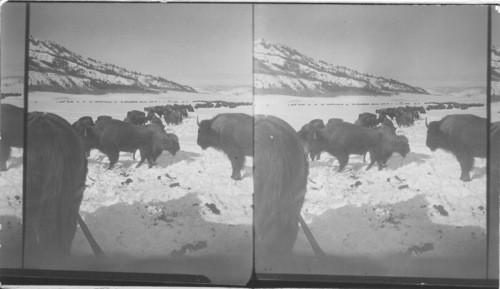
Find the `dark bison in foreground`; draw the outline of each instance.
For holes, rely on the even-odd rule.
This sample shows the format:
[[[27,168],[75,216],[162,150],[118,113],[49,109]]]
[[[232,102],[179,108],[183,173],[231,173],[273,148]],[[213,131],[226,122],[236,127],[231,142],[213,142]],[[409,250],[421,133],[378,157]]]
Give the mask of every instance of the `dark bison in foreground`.
[[[9,158],[11,153],[11,147],[23,148],[24,144],[24,109],[8,104],[1,104],[0,126],[0,134],[1,138],[0,143],[0,171],[6,171],[7,169],[6,162]]]
[[[461,174],[460,179],[463,181],[470,181],[470,172],[474,165],[474,157],[486,158],[487,154],[487,120],[478,116],[467,114],[462,115],[449,115],[438,121],[433,121],[428,124],[426,119],[427,133],[426,146],[433,151],[440,149],[450,152],[455,155],[461,167]]]
[[[368,151],[370,154],[371,162],[367,168],[368,171],[376,161],[380,170],[382,168],[382,141],[383,135],[375,129],[367,128],[356,125],[346,122],[340,122],[330,125],[328,125],[324,128],[316,131],[313,135],[313,138],[317,145],[322,151],[326,151],[336,158],[339,162],[338,172],[342,171],[348,163],[349,155],[352,154],[364,155]]]
[[[320,119],[315,119],[304,125],[298,133],[298,136],[301,141],[303,145],[304,149],[306,155],[310,155],[310,158],[312,161],[320,159],[321,150],[312,139],[313,134],[316,130],[324,128],[325,126],[324,122]]]
[[[202,121],[198,123],[199,128],[198,131],[197,144],[204,150],[210,147],[223,151],[228,157],[232,165],[232,171],[231,178],[235,180],[241,180],[241,173],[245,160],[245,156],[253,156],[253,117],[249,115],[240,113],[225,113],[218,115],[211,119]]]
[[[269,261],[279,261],[278,257],[285,256],[291,254],[298,230],[299,217],[306,191],[308,172],[308,164],[300,141],[294,129],[281,119],[271,116],[256,116],[255,120],[254,193],[254,221],[256,258],[257,266],[264,266],[269,265]]]
[[[85,183],[87,172],[87,163],[84,146],[82,140],[68,122],[55,114],[37,112],[33,112],[28,115],[27,138],[26,196],[25,241],[25,266],[32,268],[41,268],[46,269],[53,265],[58,266],[63,266],[62,262],[64,258],[69,256],[71,246],[76,230],[77,216],[85,187]]]
[[[141,159],[136,167],[140,167],[147,159],[150,169],[159,154],[154,148],[160,148],[170,151],[174,156],[177,151],[169,146],[174,144],[170,139],[166,139],[162,136],[156,133],[151,129],[145,126],[139,126],[117,120],[112,119],[99,122],[88,130],[86,139],[87,149],[97,148],[103,153],[107,155],[110,161],[109,169],[113,168],[119,157],[119,152],[135,152],[138,148],[140,151]]]

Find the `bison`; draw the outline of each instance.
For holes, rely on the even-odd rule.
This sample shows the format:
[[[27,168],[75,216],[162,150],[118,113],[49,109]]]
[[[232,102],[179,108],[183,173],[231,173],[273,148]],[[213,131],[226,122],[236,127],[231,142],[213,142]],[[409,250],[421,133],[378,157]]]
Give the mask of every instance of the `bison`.
[[[470,172],[474,165],[474,157],[485,158],[487,147],[487,123],[486,119],[473,115],[465,114],[463,115],[449,115],[438,121],[433,121],[428,124],[426,119],[427,134],[426,145],[431,151],[435,151],[441,149],[452,153],[457,159],[461,168],[460,180],[465,181],[470,181]]]
[[[95,123],[97,123],[104,120],[112,119],[112,117],[111,116],[101,115],[102,116],[98,116]]]
[[[298,136],[302,143],[305,151],[306,155],[310,155],[312,161],[320,159],[321,152],[320,150],[311,139],[313,134],[315,130],[321,129],[325,127],[324,122],[320,119],[315,119],[304,125],[298,133]]]
[[[12,147],[22,148],[24,145],[24,109],[10,104],[1,104],[0,125],[0,133],[1,137],[0,144],[0,171],[6,171],[7,167],[6,163],[10,156]]]
[[[396,122],[399,127],[403,126],[406,127],[410,126],[414,124],[414,115],[412,114],[413,113],[408,111],[397,115],[396,118]]]
[[[137,125],[144,125],[146,122],[146,115],[144,112],[136,110],[132,110],[127,113],[127,117],[124,120],[124,122],[126,122]]]
[[[150,169],[153,165],[155,157],[153,150],[154,144],[154,132],[144,126],[139,126],[117,120],[112,119],[99,122],[88,130],[86,139],[87,149],[97,148],[103,153],[107,155],[110,161],[108,169],[112,169],[118,160],[119,156],[119,152],[135,152],[138,148],[140,151],[141,159],[136,168],[140,167],[147,159]]]
[[[156,124],[149,124],[144,126],[153,133],[152,151],[152,155],[153,163],[155,163],[160,154],[165,150],[169,152],[174,156],[180,149],[179,141],[178,137],[174,134],[170,133],[166,133],[163,126],[160,126]]]
[[[87,172],[87,164],[84,145],[81,138],[68,122],[55,114],[38,112],[31,112],[28,117],[26,154],[27,158],[26,188],[25,233],[25,266],[33,268],[46,268],[51,265],[61,265],[61,261],[70,255],[70,250],[76,230],[77,217],[84,192]]]
[[[258,266],[267,266],[269,262],[291,254],[297,236],[300,213],[306,192],[308,172],[308,163],[301,143],[295,130],[286,122],[273,116],[255,116],[255,123],[254,190],[254,220],[256,260]]]
[[[167,108],[164,112],[164,119],[167,125],[168,124],[172,124],[177,125],[181,123],[182,123],[182,115],[180,111],[175,109]]]
[[[395,152],[399,153],[402,157],[406,157],[406,156],[410,151],[409,141],[407,137],[400,135],[396,135],[392,128],[384,125],[383,125],[373,128],[382,134],[381,153],[381,161],[384,166],[387,161],[392,155]]]
[[[371,162],[366,170],[369,170],[376,161],[380,171],[382,168],[382,134],[376,130],[362,127],[346,122],[338,122],[338,123],[330,125],[313,133],[313,139],[317,144],[321,151],[326,151],[338,159],[339,163],[338,173],[342,171],[348,163],[349,155],[352,154],[364,155],[367,151],[370,153]]]
[[[359,114],[358,118],[355,122],[354,124],[360,126],[368,128],[377,126],[379,123],[376,115],[372,113],[368,113],[367,112]]]
[[[163,130],[164,126],[160,118],[156,116],[156,114],[153,110],[149,110],[147,115],[146,118],[151,124],[155,124],[159,126],[160,126]]]
[[[90,116],[85,116],[83,117],[82,117],[72,124],[72,126],[78,133],[82,138],[87,128],[92,126],[95,124],[93,120]]]
[[[343,119],[337,118],[332,118],[328,120],[327,125],[328,126],[339,122],[343,122]]]
[[[198,122],[199,129],[198,130],[197,144],[204,150],[210,147],[223,151],[227,156],[231,162],[232,168],[231,178],[235,180],[241,180],[241,173],[245,160],[245,156],[253,156],[253,117],[249,115],[241,113],[224,113],[218,115],[211,119]]]

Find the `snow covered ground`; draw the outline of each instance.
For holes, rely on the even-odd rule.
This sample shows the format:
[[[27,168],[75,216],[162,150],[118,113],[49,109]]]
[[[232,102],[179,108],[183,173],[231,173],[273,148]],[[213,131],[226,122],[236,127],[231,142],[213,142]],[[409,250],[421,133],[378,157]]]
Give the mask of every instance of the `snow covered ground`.
[[[396,154],[389,160],[387,169],[366,171],[361,157],[352,155],[344,173],[337,173],[338,162],[325,152],[319,161],[311,162],[307,194],[302,213],[319,244],[328,256],[325,260],[316,260],[306,237],[300,229],[294,250],[297,260],[280,268],[273,268],[273,272],[320,274],[484,278],[486,255],[486,160],[477,158],[471,182],[465,183],[459,180],[460,171],[459,164],[451,154],[441,151],[431,152],[425,145],[426,130],[424,120],[419,120],[411,127],[398,129],[397,133],[409,137],[411,152],[404,159]],[[167,127],[180,138],[181,151],[174,157],[165,151],[151,170],[144,166],[137,170],[130,153],[122,153],[114,170],[107,170],[108,158],[95,149],[90,155],[87,187],[81,207],[81,214],[98,242],[108,257],[106,261],[96,262],[87,241],[78,227],[72,250],[79,260],[72,269],[159,273],[189,273],[206,275],[213,283],[242,284],[248,281],[252,267],[252,159],[248,158],[243,173],[243,181],[230,180],[231,165],[223,153],[210,149],[203,151],[196,144],[197,129],[196,115],[202,120],[223,112],[241,112],[252,114],[254,107],[242,106],[235,109],[217,108],[196,110],[181,125]],[[255,113],[275,115],[287,121],[297,130],[305,123],[315,118],[327,119],[337,117],[353,123],[359,113],[385,107],[404,105],[423,105],[427,102],[485,102],[484,90],[438,92],[429,96],[403,94],[391,97],[354,96],[331,98],[307,98],[275,95],[255,96]],[[236,89],[229,92],[199,94],[172,92],[167,94],[85,95],[78,96],[43,92],[30,93],[29,111],[43,111],[56,113],[72,123],[82,116],[108,115],[122,120],[129,110],[171,103],[193,103],[198,100],[252,101],[251,90]],[[22,165],[22,150],[14,148],[8,172],[0,174],[0,221],[2,225],[0,259],[4,262],[6,254],[17,255],[11,247],[20,248],[20,236]],[[425,116],[430,121],[455,113],[470,113],[485,117],[486,111],[485,107],[466,110],[429,111]],[[9,98],[5,102],[22,105],[22,98]],[[14,261],[7,266],[17,266]]]
[[[322,249],[330,257],[326,260],[312,260],[314,254],[304,234],[300,232],[293,252],[302,257],[295,264],[275,269],[275,272],[329,274],[483,278],[486,267],[486,159],[476,159],[475,167],[471,174],[473,181],[465,183],[459,180],[460,166],[452,154],[439,150],[432,153],[425,145],[426,133],[425,120],[421,119],[409,128],[398,128],[397,133],[404,135],[409,139],[411,151],[404,159],[396,153],[388,162],[388,166],[381,171],[374,169],[367,171],[361,156],[351,156],[346,169],[338,174],[338,161],[327,153],[323,153],[319,161],[310,162],[308,189],[302,213]],[[443,95],[415,95],[403,94],[391,97],[367,97],[309,98],[268,95],[255,96],[255,113],[275,115],[287,121],[297,130],[312,119],[340,118],[353,123],[361,112],[374,112],[378,108],[404,106],[427,106],[426,102],[441,102],[486,103],[485,90],[475,89]],[[486,118],[486,107],[460,110],[431,111],[424,115],[430,121],[441,119],[445,114],[470,113]]]

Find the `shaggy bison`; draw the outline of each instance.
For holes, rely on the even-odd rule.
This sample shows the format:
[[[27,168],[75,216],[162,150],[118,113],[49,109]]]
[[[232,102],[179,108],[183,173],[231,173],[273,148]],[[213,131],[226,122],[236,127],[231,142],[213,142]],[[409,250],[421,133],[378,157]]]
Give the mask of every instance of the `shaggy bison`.
[[[470,173],[474,164],[474,157],[486,158],[487,143],[487,123],[486,119],[476,116],[468,114],[462,115],[449,115],[438,121],[433,121],[428,124],[426,119],[427,132],[426,145],[432,152],[440,148],[455,155],[461,167],[461,174],[460,179],[463,181],[470,181]]]
[[[168,144],[156,144],[157,139],[154,138],[155,133],[150,129],[144,126],[139,126],[113,119],[97,123],[88,130],[86,139],[87,149],[96,148],[108,156],[110,163],[108,169],[112,169],[119,157],[119,152],[135,152],[138,148],[140,151],[141,159],[136,167],[140,167],[147,159],[150,169],[153,165],[155,157],[153,150],[154,145],[159,146],[170,151],[175,151],[167,146],[173,143],[169,141]]]
[[[95,124],[93,120],[90,116],[86,116],[82,117],[78,120],[72,124],[72,126],[78,133],[81,137],[84,137],[85,132],[87,128],[92,126]]]
[[[160,154],[164,151],[168,151],[174,156],[180,149],[178,137],[174,134],[165,132],[163,127],[156,124],[149,124],[144,127],[153,133],[152,152],[152,157],[153,163],[155,163]]]
[[[303,204],[306,191],[308,172],[308,163],[301,143],[294,129],[281,119],[271,116],[256,116],[255,120],[254,193],[254,218],[256,261],[260,264],[266,265],[268,261],[278,260],[275,258],[291,254],[297,235],[300,212]]]
[[[1,104],[0,125],[0,134],[1,138],[0,143],[0,171],[6,171],[7,169],[6,162],[9,158],[11,153],[11,147],[23,148],[24,142],[24,109],[8,104]]]
[[[316,143],[312,141],[312,137],[313,133],[317,130],[325,127],[324,122],[320,119],[315,119],[304,125],[298,133],[298,136],[301,141],[303,145],[304,149],[306,155],[310,155],[310,158],[312,161],[320,159],[321,152],[320,148],[316,144]]]
[[[373,128],[382,134],[381,153],[381,162],[385,165],[387,161],[392,155],[395,152],[399,153],[402,157],[406,157],[406,156],[410,151],[409,141],[406,136],[398,135],[395,134],[391,127],[390,127],[384,125]]]
[[[160,127],[164,128],[164,126],[160,118],[156,116],[156,114],[153,110],[149,110],[147,115],[146,118],[151,124],[155,124],[160,126]]]
[[[245,156],[253,156],[253,117],[246,114],[238,113],[226,113],[218,115],[211,119],[198,122],[199,129],[198,130],[197,144],[204,150],[210,147],[223,151],[228,157],[232,165],[232,173],[231,178],[235,180],[241,180],[241,173],[245,160]]]
[[[356,120],[354,124],[360,126],[368,128],[374,127],[378,125],[379,123],[376,115],[372,113],[368,113],[366,112],[358,115],[358,119]]]
[[[127,113],[127,117],[124,120],[124,122],[126,122],[137,125],[144,125],[146,122],[146,115],[144,112],[136,110],[132,110]]]
[[[370,154],[371,162],[367,168],[368,171],[376,161],[380,170],[382,168],[382,141],[383,135],[376,130],[359,126],[346,122],[338,122],[316,131],[313,135],[313,138],[317,145],[322,151],[326,151],[338,159],[340,165],[338,171],[341,172],[348,163],[349,155],[352,154],[364,155],[368,151]]]
[[[104,120],[112,119],[112,117],[111,116],[102,115],[100,116],[99,116],[96,118],[96,122],[94,123],[97,123]]]
[[[25,263],[27,267],[48,268],[45,266],[56,265],[61,266],[61,261],[70,255],[70,250],[76,229],[77,217],[85,186],[87,170],[87,163],[84,146],[82,140],[68,122],[59,116],[50,113],[32,112],[28,117],[26,154],[27,154],[26,192],[25,243]]]
[[[327,126],[332,125],[339,122],[343,122],[343,119],[337,118],[332,118],[328,120],[327,125]]]

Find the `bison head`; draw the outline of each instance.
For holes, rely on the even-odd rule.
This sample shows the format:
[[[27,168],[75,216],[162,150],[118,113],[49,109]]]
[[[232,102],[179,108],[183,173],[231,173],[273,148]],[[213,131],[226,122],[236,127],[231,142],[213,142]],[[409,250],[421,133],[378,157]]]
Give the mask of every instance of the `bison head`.
[[[199,122],[197,118],[198,128],[199,126],[198,131],[197,144],[204,150],[208,148],[209,147],[220,148],[220,139],[218,133],[212,129],[212,125],[215,118],[208,120],[204,120],[200,122]]]
[[[449,146],[449,144],[447,140],[447,136],[440,130],[441,121],[434,121],[428,124],[427,123],[427,118],[426,120],[427,133],[426,142],[426,146],[432,151],[434,151],[440,148],[447,150],[448,150]]]
[[[156,155],[160,155],[162,151],[166,151],[170,152],[174,157],[176,154],[180,149],[178,138],[175,134],[167,133],[161,132],[163,133],[155,133],[153,140],[153,153]]]
[[[166,150],[169,151],[174,157],[176,154],[180,149],[179,141],[177,136],[175,134],[167,133],[166,136],[166,140],[163,145],[161,149]]]
[[[308,155],[310,152],[314,155],[320,153],[321,149],[320,145],[318,141],[318,136],[317,132],[320,128],[315,127],[315,126],[316,125],[308,123],[310,124],[305,124],[298,133],[299,140],[300,140],[304,149],[305,154]]]
[[[396,136],[397,147],[396,147],[395,151],[401,155],[401,156],[406,157],[406,156],[410,151],[409,141],[407,137],[398,135],[399,136]]]

